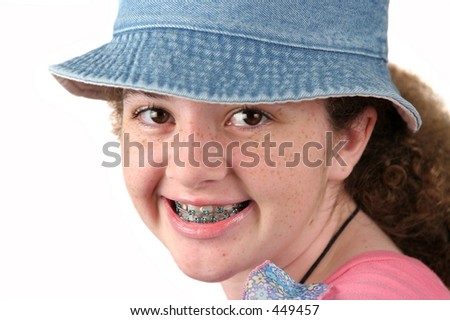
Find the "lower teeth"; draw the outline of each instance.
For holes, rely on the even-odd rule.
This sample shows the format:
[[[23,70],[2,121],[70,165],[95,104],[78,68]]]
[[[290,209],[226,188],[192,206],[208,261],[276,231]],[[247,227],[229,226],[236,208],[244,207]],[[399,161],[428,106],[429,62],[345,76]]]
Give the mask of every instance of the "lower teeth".
[[[179,217],[188,222],[199,223],[213,223],[221,221],[233,216],[248,206],[248,201],[232,205],[222,207],[216,206],[204,206],[200,207],[189,205],[183,204],[175,201],[175,210]]]

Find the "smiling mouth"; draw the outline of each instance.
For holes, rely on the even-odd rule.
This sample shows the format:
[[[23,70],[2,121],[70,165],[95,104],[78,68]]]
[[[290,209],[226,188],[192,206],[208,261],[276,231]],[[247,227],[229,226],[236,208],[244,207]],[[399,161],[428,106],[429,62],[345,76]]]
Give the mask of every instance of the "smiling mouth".
[[[178,216],[183,220],[187,222],[198,223],[214,223],[222,221],[234,216],[244,209],[249,205],[250,201],[245,201],[240,203],[223,206],[213,206],[209,205],[201,206],[196,206],[189,204],[185,204],[177,201],[173,201],[174,209]]]

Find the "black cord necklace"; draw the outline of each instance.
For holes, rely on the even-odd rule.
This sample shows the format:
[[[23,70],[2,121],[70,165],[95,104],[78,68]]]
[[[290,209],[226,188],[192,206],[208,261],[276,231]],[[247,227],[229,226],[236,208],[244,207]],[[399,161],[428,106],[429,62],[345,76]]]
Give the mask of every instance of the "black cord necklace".
[[[356,215],[359,211],[360,209],[361,208],[357,207],[356,208],[353,212],[346,220],[339,229],[336,233],[331,239],[321,254],[299,282],[299,283],[303,284],[313,272],[330,249],[334,243],[344,230],[351,221]]]

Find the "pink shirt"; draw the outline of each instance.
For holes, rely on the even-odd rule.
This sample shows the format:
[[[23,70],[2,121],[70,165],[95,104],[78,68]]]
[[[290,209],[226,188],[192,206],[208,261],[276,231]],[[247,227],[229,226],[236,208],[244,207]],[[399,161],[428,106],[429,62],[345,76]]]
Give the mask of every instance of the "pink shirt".
[[[354,300],[361,299],[376,300],[381,299],[386,300],[390,299],[403,300],[450,299],[450,292],[436,275],[431,270],[418,260],[398,253],[387,251],[371,251],[354,257],[342,266],[324,282],[332,286],[330,291],[322,297],[325,299]]]

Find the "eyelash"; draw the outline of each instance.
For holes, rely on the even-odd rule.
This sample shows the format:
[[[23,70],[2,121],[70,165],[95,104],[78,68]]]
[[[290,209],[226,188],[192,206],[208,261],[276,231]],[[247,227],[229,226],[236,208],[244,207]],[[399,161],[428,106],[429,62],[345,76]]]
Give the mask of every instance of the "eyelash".
[[[153,105],[148,105],[150,106],[142,106],[136,109],[132,114],[131,118],[133,119],[137,118],[140,114],[146,111],[150,111],[155,109],[157,108]],[[156,109],[160,109],[162,108],[158,108]]]
[[[166,109],[152,105],[148,105],[150,106],[142,106],[135,110],[132,115],[132,119],[135,119],[146,112],[156,112],[156,114],[152,114],[149,116],[163,116],[163,121],[159,122],[156,119],[158,118],[152,118],[151,122],[144,121],[143,119],[139,119],[141,124],[147,126],[156,126],[173,123],[173,118],[170,112],[166,111]]]
[[[232,126],[232,118],[236,115],[242,112],[252,112],[257,113],[261,115],[266,118],[264,122],[273,120],[272,116],[263,110],[257,108],[249,107],[244,107],[232,113],[231,118],[227,121],[227,125]],[[136,109],[132,114],[132,119],[136,119],[142,114],[147,111],[161,111],[167,113],[171,117],[173,116],[167,111],[164,108],[153,105],[149,105],[147,106],[142,106]],[[261,126],[260,122],[259,124],[253,125],[235,125],[239,128],[245,130],[254,130]],[[161,125],[162,124],[154,123],[157,125]],[[149,125],[148,123],[144,125]]]
[[[251,107],[244,107],[234,112],[227,123],[231,125],[231,118],[241,112],[248,111],[261,114],[261,115],[267,119],[264,121],[272,121],[273,117],[268,113],[263,110],[257,108]],[[237,126],[237,127],[241,128],[245,130],[255,130],[262,125],[266,124],[265,123],[259,124],[258,122],[258,124],[251,126],[253,125],[241,126]]]

